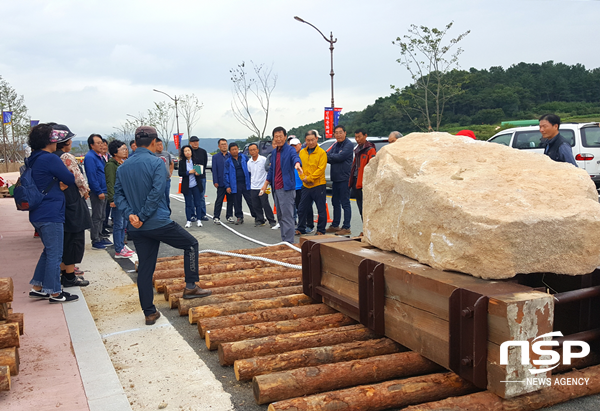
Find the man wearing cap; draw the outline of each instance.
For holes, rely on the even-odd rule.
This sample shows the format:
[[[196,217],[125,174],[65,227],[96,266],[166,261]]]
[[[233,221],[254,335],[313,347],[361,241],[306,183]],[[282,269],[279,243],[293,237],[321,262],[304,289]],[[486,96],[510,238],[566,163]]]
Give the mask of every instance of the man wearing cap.
[[[106,211],[106,195],[107,191],[104,168],[105,163],[101,156],[103,151],[103,138],[98,134],[91,134],[88,139],[88,145],[90,149],[84,158],[84,165],[90,189],[91,217],[92,222],[91,233],[92,249],[105,249],[107,245],[113,244],[107,239],[102,237],[103,224],[105,219]]]
[[[158,137],[156,140],[156,148],[155,155],[163,161],[166,167],[167,173],[167,182],[165,190],[165,194],[168,207],[170,208],[170,196],[171,178],[174,168],[174,164],[172,156],[168,151],[164,150],[164,146],[162,140]]]
[[[170,219],[170,211],[166,203],[165,190],[167,171],[163,161],[155,156],[157,133],[154,127],[142,126],[137,128],[135,134],[137,149],[135,155],[118,167],[116,176],[114,200],[117,207],[129,221],[128,231],[134,243],[139,259],[137,284],[140,302],[145,316],[146,325],[153,325],[160,316],[153,302],[153,292],[152,279],[156,264],[160,243],[163,242],[175,248],[184,250],[184,267],[186,287],[183,292],[183,299],[204,297],[211,294],[211,290],[203,290],[195,284],[199,279],[198,272],[198,241],[179,225]]]
[[[398,131],[394,131],[390,133],[388,137],[388,143],[391,143],[389,144],[396,142],[399,138],[403,137],[402,133],[401,133]]]
[[[208,156],[206,150],[205,150],[199,146],[199,139],[196,135],[189,138],[189,143],[192,149],[192,161],[194,166],[200,165],[203,173],[195,175],[200,191],[200,216],[193,215],[191,221],[198,219],[202,221],[207,221],[209,220],[206,214],[205,192],[206,188],[206,168],[208,160]]]

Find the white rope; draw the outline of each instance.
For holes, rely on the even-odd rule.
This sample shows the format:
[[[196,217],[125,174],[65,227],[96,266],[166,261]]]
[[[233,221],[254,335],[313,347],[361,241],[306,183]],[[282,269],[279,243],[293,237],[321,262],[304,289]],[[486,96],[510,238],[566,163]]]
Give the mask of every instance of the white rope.
[[[251,260],[261,261],[282,266],[293,269],[297,269],[301,270],[303,266],[291,264],[279,261],[258,256],[249,255],[227,252],[220,251],[216,250],[208,249],[199,251],[199,254],[204,253],[214,253],[220,255],[245,258]]]

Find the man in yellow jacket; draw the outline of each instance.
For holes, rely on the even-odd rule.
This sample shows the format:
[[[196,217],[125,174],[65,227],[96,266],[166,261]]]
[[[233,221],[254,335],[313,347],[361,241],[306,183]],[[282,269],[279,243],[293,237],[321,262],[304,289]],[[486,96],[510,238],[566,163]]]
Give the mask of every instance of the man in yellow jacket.
[[[296,236],[305,233],[307,216],[312,207],[313,202],[315,202],[318,210],[318,216],[317,231],[315,235],[324,235],[327,221],[326,212],[326,188],[325,171],[327,163],[327,154],[323,149],[318,146],[318,137],[315,130],[311,130],[306,133],[305,137],[306,147],[300,151],[299,155],[302,163],[303,174],[299,174],[303,182],[302,198],[298,207],[298,217],[299,224],[296,231]]]

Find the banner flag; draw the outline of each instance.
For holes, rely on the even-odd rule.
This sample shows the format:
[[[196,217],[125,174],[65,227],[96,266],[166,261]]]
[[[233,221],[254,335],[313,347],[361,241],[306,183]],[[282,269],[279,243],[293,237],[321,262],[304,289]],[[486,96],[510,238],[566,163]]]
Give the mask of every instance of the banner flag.
[[[10,124],[12,119],[12,116],[13,112],[11,111],[4,111],[2,112],[3,116],[3,124]]]
[[[333,138],[334,108],[329,107],[325,107],[324,115],[325,137],[326,139]]]
[[[178,133],[180,134],[175,133],[173,134],[175,147],[178,151],[180,148],[181,141],[182,139],[183,133]]]
[[[30,127],[34,127],[40,124],[38,123],[41,121],[37,120],[30,120]]]
[[[333,123],[334,127],[338,125],[339,120],[342,109],[343,108],[334,108],[334,114]]]

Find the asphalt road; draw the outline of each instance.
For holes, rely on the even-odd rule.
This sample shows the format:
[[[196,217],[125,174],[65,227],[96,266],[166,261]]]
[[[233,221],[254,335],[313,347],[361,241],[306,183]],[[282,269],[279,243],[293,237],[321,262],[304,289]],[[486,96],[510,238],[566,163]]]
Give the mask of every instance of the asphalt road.
[[[177,310],[161,310],[184,339],[197,353],[223,385],[223,389],[231,395],[232,402],[236,410],[250,411],[255,410],[266,410],[267,406],[260,406],[256,404],[253,396],[251,383],[239,382],[235,379],[233,367],[220,367],[217,352],[207,350],[204,341],[199,335],[196,325],[190,325],[187,317],[180,317]],[[203,223],[203,227],[194,226],[187,230],[199,240],[200,250],[207,249],[214,249],[224,251],[245,248],[252,248],[260,246],[233,233],[225,228],[208,221]],[[260,227],[255,227],[248,208],[244,202],[245,223],[237,226],[229,223],[224,223],[244,235],[268,244],[275,244],[281,241],[279,230],[273,230],[267,225]],[[573,400],[567,403],[548,408],[553,411],[577,411],[600,410],[600,395]],[[172,177],[171,201],[172,219],[183,227],[186,221],[183,196],[177,194],[178,184],[178,177]],[[207,176],[206,200],[210,203],[207,207],[207,213],[213,215],[216,190],[212,184],[212,175],[208,171]],[[351,227],[353,235],[358,235],[362,230],[362,224],[356,203],[352,200],[352,214]],[[180,251],[162,243],[159,252],[159,257],[181,255]],[[133,270],[133,264],[128,260],[121,259],[117,260],[135,281],[137,275]],[[328,196],[328,203],[331,216],[333,212],[330,196]],[[135,249],[131,241],[128,247]],[[225,210],[222,210],[222,219],[225,215]],[[115,253],[111,247],[109,253]],[[156,297],[163,299],[161,295]]]

